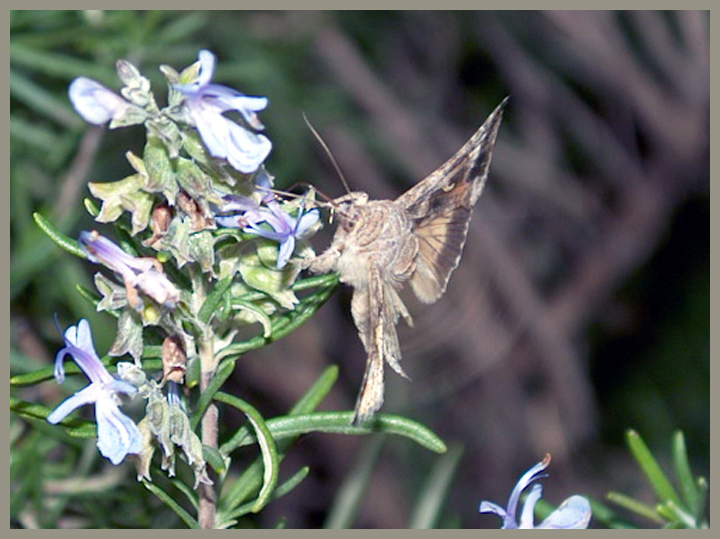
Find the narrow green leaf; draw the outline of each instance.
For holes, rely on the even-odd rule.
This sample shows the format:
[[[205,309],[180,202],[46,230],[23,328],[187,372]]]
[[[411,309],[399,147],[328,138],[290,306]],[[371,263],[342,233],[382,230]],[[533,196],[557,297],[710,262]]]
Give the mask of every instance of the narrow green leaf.
[[[38,213],[36,211],[33,215],[34,220],[47,236],[55,243],[64,250],[83,259],[87,259],[87,255],[83,249],[79,246],[78,242],[63,233],[48,220]]]
[[[620,493],[615,492],[611,492],[607,494],[607,499],[628,510],[636,514],[649,519],[659,524],[664,524],[665,521],[654,508]]]
[[[176,477],[172,478],[169,478],[170,483],[185,495],[186,499],[190,502],[194,509],[197,511],[199,507],[198,495],[197,492],[192,489],[191,486]]]
[[[614,509],[592,498],[588,498],[592,512],[592,522],[601,525],[606,528],[613,529],[637,529],[637,526],[618,516]],[[557,508],[540,499],[536,507],[536,513],[541,518],[545,518]]]
[[[269,338],[272,334],[272,321],[262,308],[250,302],[238,300],[233,300],[231,303],[231,307],[235,310],[244,310],[251,313],[263,327],[263,338]]]
[[[261,348],[286,336],[294,331],[310,318],[331,296],[336,288],[332,287],[321,290],[302,299],[294,310],[285,312],[278,316],[271,318],[272,327],[270,337],[259,336],[244,342],[229,345],[218,353],[219,358],[231,357],[236,359],[249,351]],[[244,296],[242,301],[248,301]]]
[[[159,487],[157,485],[146,480],[143,480],[143,483],[146,488],[156,496],[178,515],[178,516],[190,529],[200,529],[198,521],[176,502],[173,497],[164,491]]]
[[[290,287],[293,292],[298,292],[315,288],[322,289],[334,289],[339,283],[339,276],[335,273],[331,273],[298,280]],[[262,292],[252,291],[238,297],[239,300],[248,301],[257,301],[267,298],[267,295]],[[231,233],[236,231],[230,229],[218,231],[219,236],[222,232]],[[248,238],[255,237],[249,234]]]
[[[228,291],[232,283],[232,276],[227,276],[216,283],[213,289],[207,297],[198,313],[198,318],[202,324],[207,324],[208,323],[217,309],[223,299],[224,294]]]
[[[49,91],[47,87],[24,75],[21,71],[11,68],[9,82],[11,95],[42,116],[49,118],[61,125],[63,128],[77,130],[81,129],[83,125],[82,121],[67,103],[67,101],[61,99],[58,94]]]
[[[369,440],[364,446],[355,464],[343,481],[329,509],[327,518],[322,528],[327,529],[347,529],[352,527],[363,502],[374,469],[378,460],[384,440],[384,436],[377,436]]]
[[[699,477],[697,480],[697,489],[699,493],[699,497],[697,501],[697,505],[694,509],[694,516],[699,528],[705,529],[709,527],[706,517],[706,507],[708,491],[708,485],[707,480],[703,477]]]
[[[216,400],[237,408],[243,412],[249,420],[253,427],[256,439],[260,447],[264,466],[264,478],[263,485],[251,512],[257,513],[268,503],[277,483],[279,475],[279,467],[280,459],[274,439],[261,414],[248,403],[234,396],[218,391],[215,395]]]
[[[93,307],[97,307],[97,305],[101,300],[100,296],[96,293],[81,285],[76,285],[76,289],[82,297],[88,301]],[[113,311],[108,310],[109,313],[113,314],[116,318],[119,316],[119,312]]]
[[[306,466],[302,468],[284,483],[278,486],[273,493],[271,499],[274,500],[278,499],[295,489],[307,476],[310,468]],[[255,502],[251,502],[239,506],[232,511],[226,513],[219,512],[218,518],[221,523],[218,527],[223,528],[231,526],[241,517],[252,512]]]
[[[280,417],[269,420],[267,424],[271,431],[274,439],[279,441],[291,437],[314,432],[360,435],[380,432],[399,435],[409,438],[425,448],[437,453],[444,453],[447,449],[443,441],[425,426],[404,417],[386,414],[379,414],[371,421],[365,424],[355,426],[351,423],[353,412],[317,412],[306,414]],[[253,434],[246,428],[232,438],[237,447],[256,443]]]
[[[682,528],[695,529],[696,527],[696,522],[694,518],[682,508],[678,506],[671,501],[666,501],[668,502],[659,505],[658,509],[658,513],[672,523],[678,523]]]
[[[697,506],[699,496],[689,463],[685,441],[682,431],[677,431],[673,438],[673,458],[676,472],[682,493],[688,508],[694,511]]]
[[[54,366],[51,365],[34,371],[29,373],[17,375],[13,376],[10,380],[11,386],[21,387],[31,385],[54,379]],[[83,372],[75,362],[67,362],[65,366],[65,372],[67,376],[79,374]],[[108,368],[111,372],[117,360],[116,358],[112,358],[107,354],[100,359],[104,366]]]
[[[233,372],[235,365],[233,361],[225,361],[220,363],[214,376],[206,389],[201,395],[199,399],[195,410],[191,419],[191,426],[194,431],[216,394]]]
[[[11,396],[10,401],[10,410],[15,413],[25,418],[39,420],[46,420],[52,411],[50,408],[35,403],[31,403]],[[74,417],[68,417],[59,423],[67,434],[75,438],[92,438],[97,436],[97,431],[96,424],[93,422]]]
[[[18,142],[22,142],[34,148],[43,155],[49,155],[58,144],[60,136],[48,129],[47,125],[39,125],[28,121],[16,114],[11,114],[10,119],[10,136],[14,143]]]
[[[308,466],[304,466],[284,483],[277,488],[273,494],[273,499],[277,499],[287,494],[293,490],[308,476],[310,468]]]
[[[83,199],[83,203],[86,209],[92,218],[96,218],[100,212],[100,210],[96,204],[92,199],[86,197]]]
[[[289,415],[297,415],[312,412],[325,398],[329,393],[337,380],[339,372],[339,368],[334,364],[325,370],[318,379],[305,394],[296,403],[289,412]]]
[[[203,444],[202,450],[205,461],[209,464],[218,475],[224,474],[227,470],[227,465],[225,460],[219,450],[208,446]]]
[[[238,479],[225,487],[221,502],[228,512],[241,505],[244,501],[262,486],[262,475],[263,468],[261,458],[252,463]],[[324,371],[320,377],[305,395],[295,405],[290,412],[291,416],[303,413],[311,413],[329,392],[337,378],[338,370],[336,366],[332,366]],[[230,454],[238,445],[234,440],[245,437],[235,435],[219,449],[224,456]],[[296,438],[287,438],[276,442],[281,460]]]
[[[463,447],[459,445],[455,445],[439,458],[427,478],[416,503],[410,518],[409,529],[433,529],[437,524],[453,478],[462,457]]]
[[[112,69],[94,62],[81,59],[54,51],[50,51],[18,43],[12,43],[10,49],[10,57],[13,64],[20,65],[48,76],[53,77],[65,78],[69,81],[80,74],[97,79],[108,85],[116,84],[116,75]]]
[[[643,470],[659,499],[661,503],[670,500],[674,502],[678,506],[682,505],[678,495],[647,446],[636,431],[630,429],[626,434],[628,445],[635,459]]]
[[[261,457],[248,466],[239,478],[230,484],[226,484],[223,490],[221,502],[223,510],[230,512],[242,506],[243,502],[249,498],[261,488],[263,483],[263,473],[264,469]],[[256,501],[244,504],[250,508],[255,505]],[[246,512],[251,512],[249,508]]]

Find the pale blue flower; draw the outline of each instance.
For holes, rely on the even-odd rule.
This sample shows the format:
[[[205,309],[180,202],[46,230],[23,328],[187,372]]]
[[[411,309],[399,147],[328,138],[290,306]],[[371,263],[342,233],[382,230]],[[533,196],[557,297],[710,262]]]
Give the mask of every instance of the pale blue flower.
[[[319,220],[319,212],[316,208],[306,212],[301,208],[299,212],[299,217],[295,218],[291,216],[282,209],[277,201],[273,201],[267,204],[268,208],[261,208],[261,220],[252,222],[242,229],[246,232],[251,233],[279,242],[279,252],[276,267],[281,270],[288,262],[295,249],[296,241],[304,236]],[[271,230],[261,226],[262,221],[271,227]]]
[[[226,215],[216,215],[215,221],[219,226],[227,228],[240,228],[245,232],[250,233],[276,241],[280,243],[279,252],[276,266],[279,270],[286,266],[295,249],[296,241],[302,238],[319,221],[319,212],[316,208],[305,213],[304,208],[300,207],[298,219],[293,217],[283,210],[272,193],[272,178],[261,168],[255,180],[257,192],[263,193],[262,200],[263,206],[250,198],[238,195],[227,195],[223,197],[224,203],[218,210],[223,213],[238,212]],[[270,228],[264,227],[263,223],[267,224]]]
[[[97,447],[102,455],[117,466],[128,454],[139,454],[142,448],[142,437],[138,428],[132,420],[121,412],[118,405],[120,401],[119,394],[132,395],[137,392],[137,388],[131,384],[113,377],[101,362],[94,348],[90,326],[87,320],[81,319],[77,326],[70,326],[64,334],[65,347],[56,354],[54,373],[57,383],[63,383],[65,377],[64,360],[66,355],[71,355],[77,364],[90,380],[91,384],[64,401],[48,416],[47,421],[55,425],[76,409],[84,405],[94,403],[98,437]]]
[[[131,104],[120,96],[105,87],[96,81],[85,77],[78,77],[72,81],[69,87],[69,97],[76,111],[89,123],[97,125],[102,125],[113,119],[121,116]]]
[[[243,228],[251,222],[262,221],[261,205],[250,197],[239,195],[230,194],[222,196],[223,201],[222,205],[217,208],[218,213],[215,217],[215,221],[218,226],[225,228]]]
[[[224,116],[224,112],[235,111],[240,113],[246,124],[254,130],[260,130],[264,127],[257,117],[256,112],[264,109],[268,102],[267,98],[247,96],[236,90],[226,86],[211,83],[215,65],[215,57],[210,51],[201,50],[199,54],[200,68],[198,79],[193,83],[172,85],[175,89],[186,96],[185,103],[202,139],[210,154],[215,157],[226,159],[231,166],[242,173],[248,174],[256,171],[270,153],[272,145],[268,138],[248,129]]]
[[[265,207],[246,197],[230,195],[225,197],[226,203],[222,208],[223,211],[240,211],[241,213],[230,215],[217,215],[215,219],[219,226],[227,228],[240,228],[245,232],[253,234],[276,241],[280,244],[276,268],[280,269],[284,268],[295,250],[296,241],[302,238],[319,221],[319,212],[316,208],[306,212],[301,207],[298,218],[293,217],[283,210],[278,202],[274,200],[267,202]],[[270,227],[263,226],[263,222]]]
[[[511,493],[506,510],[493,502],[482,501],[479,508],[480,513],[494,513],[504,519],[502,529],[584,529],[588,527],[591,516],[591,508],[586,498],[578,495],[574,495],[566,500],[538,526],[534,526],[534,512],[535,506],[542,493],[542,488],[540,484],[535,484],[527,496],[518,523],[517,518],[517,508],[521,493],[534,481],[548,476],[540,473],[548,467],[550,460],[549,453],[543,460],[535,465],[522,476]]]
[[[161,264],[157,259],[149,257],[133,257],[115,244],[95,231],[90,232],[82,231],[78,240],[80,244],[88,254],[88,258],[91,262],[100,263],[117,272],[123,278],[127,292],[128,303],[134,308],[140,310],[143,305],[137,293],[137,289],[161,304],[171,308],[176,306],[180,298],[180,292],[164,273]]]

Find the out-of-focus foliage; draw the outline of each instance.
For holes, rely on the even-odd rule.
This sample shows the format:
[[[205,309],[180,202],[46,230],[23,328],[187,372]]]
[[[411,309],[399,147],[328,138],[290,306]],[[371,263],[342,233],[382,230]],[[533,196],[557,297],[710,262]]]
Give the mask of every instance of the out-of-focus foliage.
[[[247,525],[300,527],[323,526],[345,479],[364,462],[364,493],[345,513],[344,525],[396,527],[427,521],[438,527],[491,527],[497,523],[476,513],[480,499],[502,499],[521,471],[548,452],[552,453],[554,490],[602,497],[609,489],[643,499],[651,495],[623,447],[623,431],[636,427],[662,464],[670,434],[680,428],[687,438],[692,469],[707,478],[709,469],[709,13],[703,12],[328,12],[16,11],[11,13],[11,372],[16,375],[49,364],[61,342],[52,324],[52,312],[69,319],[89,318],[100,350],[110,347],[115,323],[93,309],[77,292],[76,284],[92,289],[91,268],[53,246],[34,223],[32,213],[39,210],[71,236],[91,222],[81,207],[89,181],[111,181],[128,173],[124,151],[134,150],[131,133],[106,133],[83,124],[67,100],[67,84],[78,75],[90,76],[113,88],[115,60],[125,57],[159,85],[163,78],[146,67],[165,63],[180,68],[193,62],[200,48],[210,49],[221,59],[215,79],[271,99],[263,120],[275,143],[268,164],[281,188],[307,180],[334,197],[344,193],[337,176],[303,121],[303,112],[323,135],[353,189],[366,191],[375,198],[394,197],[443,163],[505,95],[511,95],[486,191],[476,209],[463,259],[443,300],[429,308],[410,305],[417,327],[400,331],[405,366],[413,381],[388,380],[387,407],[423,420],[446,440],[464,445],[459,467],[436,518],[418,519],[413,505],[433,497],[422,488],[436,463],[407,442],[390,442],[364,457],[361,439],[323,434],[307,437],[290,458],[290,470],[309,463],[312,472],[294,492],[272,504]],[[123,468],[100,467],[93,440],[62,440],[78,449],[58,460],[48,424],[11,418],[11,512],[16,526],[175,527],[179,522]],[[332,409],[350,409],[359,385],[365,357],[348,316],[348,297],[338,293],[301,331],[245,359],[232,383],[272,414],[288,408],[331,362],[340,365],[340,380],[329,397]],[[49,384],[22,394],[24,401],[53,401]],[[328,234],[315,237],[317,250],[327,245]],[[134,510],[118,513],[119,503]]]

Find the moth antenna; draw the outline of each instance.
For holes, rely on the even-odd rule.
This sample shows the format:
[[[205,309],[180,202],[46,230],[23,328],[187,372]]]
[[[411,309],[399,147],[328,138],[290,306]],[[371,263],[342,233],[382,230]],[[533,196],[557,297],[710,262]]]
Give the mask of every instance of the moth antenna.
[[[316,129],[312,125],[304,112],[303,113],[303,118],[306,124],[319,142],[327,154],[333,165],[347,193],[350,195],[351,191],[348,184],[341,170],[336,161],[329,148]]]
[[[289,191],[295,188],[300,187],[306,187],[315,191],[320,197],[329,202],[333,199],[330,197],[311,183],[306,181],[299,181],[291,185],[288,189],[288,191],[284,191],[274,190],[272,191],[281,194],[286,194],[290,196],[304,196],[291,193]]]
[[[292,188],[300,185],[307,186],[311,188],[322,197],[326,201],[321,201],[315,200],[315,204],[319,206],[332,206],[332,199],[322,192],[307,182],[299,182],[290,187]],[[264,190],[274,194],[290,198],[305,198],[307,193],[300,194],[291,192],[289,191],[270,188]]]

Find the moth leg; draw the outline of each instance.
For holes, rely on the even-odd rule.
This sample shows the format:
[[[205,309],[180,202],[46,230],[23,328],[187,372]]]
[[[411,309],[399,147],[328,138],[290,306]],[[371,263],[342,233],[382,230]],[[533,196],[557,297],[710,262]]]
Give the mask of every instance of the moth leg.
[[[313,257],[309,257],[300,259],[295,263],[302,269],[308,269],[313,273],[318,274],[322,274],[337,270],[337,264],[341,254],[340,251],[331,246],[321,254]]]

